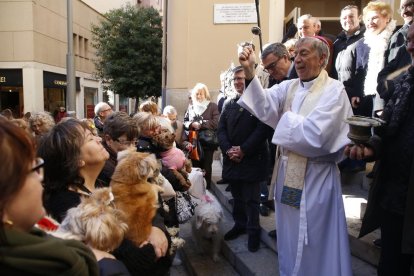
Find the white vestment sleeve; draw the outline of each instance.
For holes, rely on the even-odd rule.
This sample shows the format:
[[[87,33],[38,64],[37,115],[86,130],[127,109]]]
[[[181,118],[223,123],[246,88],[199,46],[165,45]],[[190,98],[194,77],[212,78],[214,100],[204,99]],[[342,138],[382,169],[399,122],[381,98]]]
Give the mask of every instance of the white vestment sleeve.
[[[331,154],[341,151],[350,141],[347,137],[349,126],[343,121],[352,115],[352,110],[346,93],[343,85],[335,81],[328,83],[316,107],[305,117],[290,111],[283,114],[277,126],[272,142],[306,157],[316,157]],[[294,105],[291,110],[295,110]]]
[[[253,79],[247,87],[240,99],[239,98],[238,104],[246,109],[261,121],[266,124],[273,128],[275,128],[279,120],[280,116],[282,112],[287,90],[286,85],[286,81],[279,85],[275,85],[268,89],[263,89],[257,77],[254,77]],[[288,81],[287,83],[292,83]]]

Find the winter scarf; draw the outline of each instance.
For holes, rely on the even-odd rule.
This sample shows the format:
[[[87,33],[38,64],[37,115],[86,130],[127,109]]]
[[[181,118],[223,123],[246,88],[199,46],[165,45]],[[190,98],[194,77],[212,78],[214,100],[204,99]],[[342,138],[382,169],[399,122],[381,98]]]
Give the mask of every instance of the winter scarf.
[[[378,74],[384,66],[384,54],[388,46],[388,43],[391,37],[396,26],[396,20],[391,20],[386,27],[382,32],[378,34],[374,34],[367,30],[364,34],[364,43],[370,48],[367,67],[368,69],[364,84],[364,95],[376,95],[377,80]]]
[[[98,263],[91,250],[81,242],[73,240],[64,240],[53,237],[38,229],[34,228],[28,233],[6,227],[3,229],[6,241],[0,244],[0,274],[3,275],[93,275],[99,275]]]
[[[201,102],[198,102],[194,96],[193,101],[192,110],[190,110],[190,118],[192,118],[196,116],[197,115],[202,115],[207,108],[210,102],[209,100],[205,100]],[[194,114],[191,114],[192,113]]]
[[[414,67],[411,66],[408,70],[402,77],[399,81],[394,83],[395,87],[394,93],[384,108],[382,115],[382,119],[384,119],[388,124],[386,131],[386,136],[393,136],[396,132],[401,124],[404,120],[410,107],[410,102],[412,105],[412,99],[414,92]]]

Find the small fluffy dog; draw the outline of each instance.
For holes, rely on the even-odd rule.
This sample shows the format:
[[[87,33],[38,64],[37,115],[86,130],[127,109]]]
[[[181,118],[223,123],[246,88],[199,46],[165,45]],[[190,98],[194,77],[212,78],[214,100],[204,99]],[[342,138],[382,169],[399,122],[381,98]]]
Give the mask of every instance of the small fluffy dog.
[[[124,214],[120,211],[113,207],[112,202],[114,198],[110,188],[97,189],[88,197],[83,197],[80,204],[77,207],[69,209],[65,218],[59,227],[56,232],[50,232],[55,236],[65,239],[74,239],[82,241],[94,248],[107,252],[112,251],[120,245],[128,228],[125,219]]]
[[[136,152],[131,148],[118,154],[118,163],[111,179],[111,185],[114,196],[114,201],[117,207],[124,212],[129,229],[125,236],[134,242],[138,246],[143,242],[147,240],[150,234],[152,226],[152,221],[156,213],[158,206],[158,192],[162,191],[161,187],[149,183],[148,178],[152,176],[157,167],[157,162],[153,154]]]
[[[192,219],[192,236],[197,248],[201,251],[212,254],[213,261],[218,261],[218,254],[219,254],[222,237],[221,223],[223,216],[223,211],[220,205],[215,197],[208,191],[206,191],[206,194],[202,197],[200,202],[195,209],[195,214]]]
[[[190,173],[192,165],[190,160],[185,157],[183,151],[174,146],[175,138],[175,134],[171,132],[167,129],[161,129],[161,132],[153,137],[154,143],[163,151],[160,154],[163,167],[164,166],[170,170],[185,189],[186,190],[191,187],[191,183],[188,178],[188,173]]]

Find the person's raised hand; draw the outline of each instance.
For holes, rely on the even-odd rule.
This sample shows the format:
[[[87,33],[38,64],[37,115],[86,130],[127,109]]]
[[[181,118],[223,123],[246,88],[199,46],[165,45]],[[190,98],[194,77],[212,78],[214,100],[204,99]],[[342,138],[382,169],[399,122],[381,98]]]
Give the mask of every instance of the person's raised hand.
[[[253,79],[255,75],[256,56],[251,45],[247,46],[243,47],[239,46],[238,51],[239,61],[244,70],[246,79],[249,80]]]

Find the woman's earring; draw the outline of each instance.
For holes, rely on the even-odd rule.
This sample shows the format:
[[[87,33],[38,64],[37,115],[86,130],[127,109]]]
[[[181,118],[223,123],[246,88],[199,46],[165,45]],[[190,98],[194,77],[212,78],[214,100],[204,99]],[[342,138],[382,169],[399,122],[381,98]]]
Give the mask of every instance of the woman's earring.
[[[79,166],[81,167],[85,166],[85,161],[81,160],[79,162]]]

